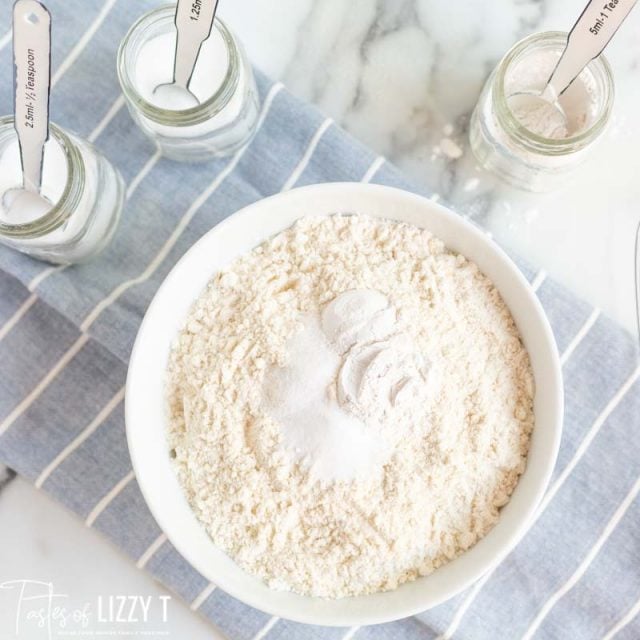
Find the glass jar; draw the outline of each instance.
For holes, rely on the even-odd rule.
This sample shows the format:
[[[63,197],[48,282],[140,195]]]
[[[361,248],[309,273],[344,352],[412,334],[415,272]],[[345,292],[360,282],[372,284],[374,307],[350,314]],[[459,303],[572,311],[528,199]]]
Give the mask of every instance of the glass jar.
[[[222,70],[220,85],[209,95],[197,95],[201,102],[195,107],[179,110],[171,110],[152,104],[146,89],[149,74],[158,72],[158,67],[162,65],[163,82],[170,82],[172,77],[175,41],[175,4],[155,9],[141,17],[131,28],[121,43],[118,53],[118,74],[123,93],[133,119],[146,135],[156,142],[164,155],[179,161],[203,161],[212,157],[229,155],[248,143],[255,131],[259,112],[259,98],[251,66],[240,43],[220,19],[216,17],[210,38],[203,45],[200,56],[208,42],[213,39],[226,55],[226,69]],[[150,42],[172,33],[172,40],[160,50],[162,60],[154,61],[151,73],[147,67],[140,68],[141,56]],[[201,63],[199,59],[196,65],[190,88],[195,93],[192,85]]]
[[[49,140],[45,146],[41,195],[52,204],[36,217],[22,217],[8,206],[5,195],[10,189],[22,187],[22,174],[17,136],[14,129],[12,116],[0,118],[0,242],[36,258],[58,264],[71,264],[88,260],[106,247],[115,232],[124,201],[124,183],[118,171],[88,142],[51,124]]]
[[[581,163],[605,129],[611,113],[614,95],[614,85],[610,66],[602,55],[591,61],[574,82],[562,95],[561,101],[589,100],[584,124],[564,138],[550,138],[539,135],[524,127],[509,108],[508,98],[516,92],[529,90],[542,91],[567,43],[567,34],[562,32],[545,32],[530,36],[517,43],[503,58],[486,82],[472,116],[470,126],[470,143],[475,156],[483,166],[514,186],[531,191],[547,191],[565,182],[569,172]]]

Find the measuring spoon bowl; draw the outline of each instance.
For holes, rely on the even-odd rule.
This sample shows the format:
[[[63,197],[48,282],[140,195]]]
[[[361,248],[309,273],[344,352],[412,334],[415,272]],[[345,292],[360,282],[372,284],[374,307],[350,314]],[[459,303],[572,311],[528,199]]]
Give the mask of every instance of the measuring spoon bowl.
[[[157,106],[172,111],[180,111],[194,108],[200,104],[199,99],[189,90],[175,83],[166,83],[158,86],[154,89],[153,94],[157,101]]]
[[[568,137],[570,128],[568,116],[562,106],[557,99],[549,98],[542,92],[531,90],[523,90],[507,96],[507,104],[513,115],[521,125],[533,133],[550,139],[560,139]]]
[[[12,224],[26,224],[34,221],[40,218],[50,211],[53,205],[48,199],[36,192],[20,187],[16,187],[8,190],[3,194],[1,202],[3,212]]]

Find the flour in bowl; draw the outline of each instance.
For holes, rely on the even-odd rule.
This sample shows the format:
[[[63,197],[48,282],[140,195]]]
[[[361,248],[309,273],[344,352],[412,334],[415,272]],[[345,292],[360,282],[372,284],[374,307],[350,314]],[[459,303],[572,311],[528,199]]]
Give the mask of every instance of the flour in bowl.
[[[428,573],[465,551],[493,527],[524,469],[533,420],[533,380],[529,359],[511,315],[493,284],[473,263],[453,253],[428,231],[405,224],[357,215],[306,218],[241,258],[215,277],[196,302],[173,347],[168,371],[169,442],[178,476],[195,513],[216,544],[245,569],[274,588],[333,598],[388,590]]]

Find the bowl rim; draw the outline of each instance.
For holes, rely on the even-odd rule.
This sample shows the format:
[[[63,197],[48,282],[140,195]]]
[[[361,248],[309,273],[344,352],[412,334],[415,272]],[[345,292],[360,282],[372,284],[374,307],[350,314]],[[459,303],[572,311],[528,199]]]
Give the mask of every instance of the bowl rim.
[[[514,262],[483,230],[441,204],[402,189],[381,185],[352,182],[337,182],[309,185],[276,194],[243,207],[214,226],[189,248],[171,269],[155,293],[142,320],[130,355],[125,392],[125,419],[127,443],[136,480],[150,512],[167,538],[192,567],[226,593],[265,613],[297,622],[329,626],[360,626],[389,622],[411,616],[438,605],[463,591],[495,567],[506,557],[528,530],[551,477],[560,444],[564,403],[561,367],[554,336],[541,304],[530,285]],[[312,202],[314,197],[335,198],[336,210],[326,210],[325,215],[355,212],[339,206],[340,199],[355,200],[377,197],[431,210],[430,215],[463,231],[508,271],[524,303],[530,306],[545,353],[539,357],[549,367],[544,382],[550,396],[545,412],[548,425],[545,443],[540,444],[545,454],[531,473],[535,475],[527,489],[528,500],[512,518],[510,531],[504,532],[506,525],[499,529],[503,539],[500,548],[486,549],[504,519],[503,514],[495,526],[469,550],[429,575],[402,585],[391,591],[331,600],[272,590],[263,585],[276,600],[292,599],[309,604],[312,611],[299,611],[296,606],[280,602],[273,603],[242,589],[228,573],[213,575],[204,561],[176,531],[169,520],[165,498],[154,490],[152,463],[145,459],[145,449],[140,434],[140,405],[134,397],[149,375],[140,353],[149,347],[150,330],[163,300],[172,284],[180,279],[196,256],[229,228],[240,225],[251,231],[251,225],[246,223],[274,205],[298,200],[303,197]],[[452,583],[432,594],[427,587],[421,603],[404,603],[400,597],[389,598],[387,594],[397,594],[408,585],[425,584],[433,576],[473,553],[479,546],[483,549],[474,556],[474,569],[462,578],[453,578]],[[391,608],[379,607],[363,613],[358,606],[351,613],[335,603],[369,600],[375,597],[391,600]],[[226,557],[237,570],[249,576],[209,539],[212,549]],[[258,234],[253,237],[253,248],[274,234]],[[165,337],[167,355],[175,335]],[[307,213],[303,210],[295,219],[311,215],[323,215],[316,211]],[[514,496],[529,468],[529,457],[526,471],[519,479]],[[393,211],[389,216],[374,217],[398,220]],[[218,271],[217,267],[211,270],[205,283]],[[538,406],[532,439],[536,434]],[[427,219],[424,228],[432,227]],[[291,227],[290,221],[280,229]]]

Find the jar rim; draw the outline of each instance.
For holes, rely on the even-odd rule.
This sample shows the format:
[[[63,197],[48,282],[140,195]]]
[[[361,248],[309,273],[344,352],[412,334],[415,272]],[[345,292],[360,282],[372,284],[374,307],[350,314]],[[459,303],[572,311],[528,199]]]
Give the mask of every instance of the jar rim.
[[[492,95],[493,109],[501,126],[529,151],[551,155],[563,155],[573,153],[591,143],[602,132],[608,121],[612,111],[615,88],[611,68],[605,56],[601,54],[589,62],[586,66],[601,83],[604,88],[603,105],[597,118],[590,126],[576,134],[565,138],[549,138],[535,133],[526,128],[515,116],[509,106],[505,90],[505,83],[507,72],[512,64],[528,49],[537,44],[543,44],[565,46],[568,36],[567,32],[557,31],[548,31],[533,34],[519,41],[507,52],[498,65]]]
[[[226,74],[218,88],[211,97],[194,107],[182,110],[169,110],[154,105],[141,96],[132,80],[128,69],[133,41],[139,35],[154,24],[169,20],[173,25],[176,4],[165,4],[144,14],[132,25],[120,44],[117,55],[117,71],[121,87],[125,96],[144,116],[161,125],[177,127],[192,126],[206,122],[225,108],[236,92],[240,81],[240,62],[241,54],[235,39],[231,32],[222,20],[216,15],[213,27],[217,29],[223,39],[228,51],[228,65]]]
[[[17,224],[10,224],[0,221],[0,235],[13,238],[37,238],[51,232],[66,222],[72,214],[78,203],[82,193],[85,175],[84,163],[80,152],[67,134],[60,127],[50,122],[50,133],[63,150],[66,159],[67,169],[67,175],[65,187],[58,201],[42,216],[29,222]],[[15,133],[13,116],[0,117],[0,134],[8,128]]]

